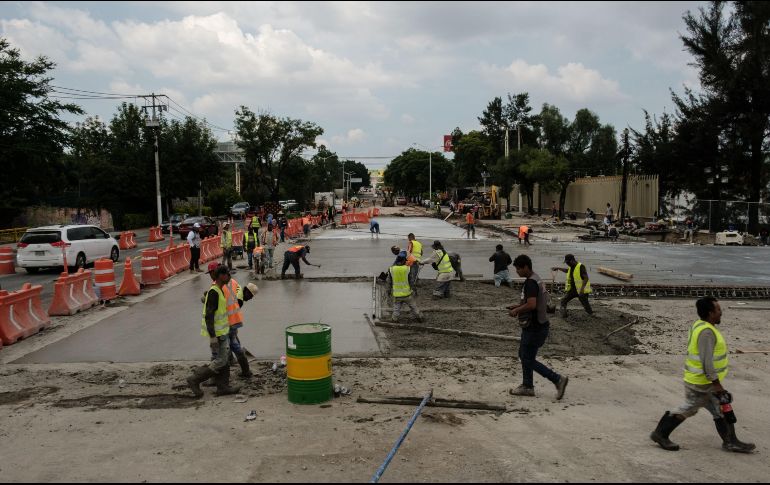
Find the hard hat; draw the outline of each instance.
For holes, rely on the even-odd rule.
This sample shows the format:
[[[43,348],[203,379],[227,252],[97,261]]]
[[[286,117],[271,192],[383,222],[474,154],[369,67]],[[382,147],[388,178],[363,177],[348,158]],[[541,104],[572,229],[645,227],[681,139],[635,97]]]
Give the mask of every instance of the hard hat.
[[[193,227],[195,228],[199,228],[202,226],[198,223],[195,223]]]
[[[248,283],[246,286],[246,288],[253,294],[251,295],[256,295],[258,291],[258,288],[256,284],[252,283]]]
[[[208,266],[208,272],[212,272],[216,270],[219,265],[217,262],[210,262]]]

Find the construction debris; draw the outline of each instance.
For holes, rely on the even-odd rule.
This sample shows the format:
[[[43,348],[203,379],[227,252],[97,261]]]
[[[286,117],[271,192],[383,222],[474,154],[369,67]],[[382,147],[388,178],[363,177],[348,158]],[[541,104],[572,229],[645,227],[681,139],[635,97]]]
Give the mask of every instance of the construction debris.
[[[636,318],[635,320],[628,324],[622,326],[616,329],[609,333],[605,336],[605,341],[609,339],[610,336],[625,329],[630,327],[635,324],[639,322],[639,318]]]
[[[479,401],[458,400],[433,398],[427,402],[427,407],[438,407],[464,409],[499,411],[503,412],[507,410],[506,405]],[[358,397],[357,403],[380,404],[407,405],[411,406],[420,404],[423,398],[415,397]]]

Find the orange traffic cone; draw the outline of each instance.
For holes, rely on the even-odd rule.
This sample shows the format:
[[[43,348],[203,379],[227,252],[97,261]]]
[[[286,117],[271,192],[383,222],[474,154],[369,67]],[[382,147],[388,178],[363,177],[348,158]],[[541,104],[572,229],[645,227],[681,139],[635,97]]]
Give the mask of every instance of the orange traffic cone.
[[[120,296],[133,295],[140,295],[140,286],[133,272],[131,259],[126,257],[125,263],[123,280],[119,289],[118,293]]]

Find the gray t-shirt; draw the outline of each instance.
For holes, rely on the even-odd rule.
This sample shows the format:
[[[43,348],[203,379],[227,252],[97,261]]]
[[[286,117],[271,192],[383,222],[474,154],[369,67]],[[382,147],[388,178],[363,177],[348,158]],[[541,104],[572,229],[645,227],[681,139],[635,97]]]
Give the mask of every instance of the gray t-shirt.
[[[537,306],[536,311],[527,312],[520,314],[519,319],[530,319],[531,325],[523,330],[538,330],[544,325],[548,324],[547,309],[548,293],[539,275],[533,272],[530,277],[525,280],[522,290],[521,297],[521,302],[524,303],[528,298],[535,297],[537,300]]]

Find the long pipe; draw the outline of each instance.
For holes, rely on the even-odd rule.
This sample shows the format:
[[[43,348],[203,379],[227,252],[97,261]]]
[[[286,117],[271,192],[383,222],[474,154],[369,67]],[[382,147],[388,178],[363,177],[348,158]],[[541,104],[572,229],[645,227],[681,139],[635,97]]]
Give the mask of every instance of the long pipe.
[[[377,470],[369,483],[377,483],[400,447],[417,418],[432,397],[433,390],[431,389],[425,396],[409,421],[406,427],[396,442],[383,463]]]

